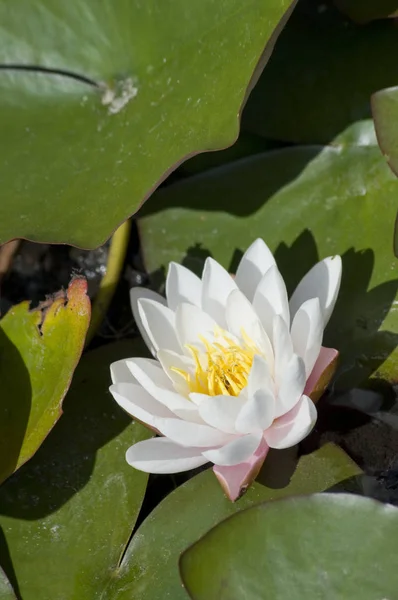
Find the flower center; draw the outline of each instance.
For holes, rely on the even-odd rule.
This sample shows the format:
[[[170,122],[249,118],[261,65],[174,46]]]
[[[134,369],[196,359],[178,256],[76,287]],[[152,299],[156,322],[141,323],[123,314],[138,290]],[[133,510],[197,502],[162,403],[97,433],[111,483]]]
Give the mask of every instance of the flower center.
[[[190,392],[200,393],[212,396],[221,395],[237,396],[246,385],[253,361],[254,356],[261,353],[252,340],[242,332],[243,344],[239,345],[229,337],[228,332],[222,331],[217,332],[217,337],[221,341],[211,343],[203,338],[199,338],[206,348],[204,353],[194,346],[187,344],[195,363],[195,372],[193,373],[173,367],[173,371],[181,375],[188,385]]]

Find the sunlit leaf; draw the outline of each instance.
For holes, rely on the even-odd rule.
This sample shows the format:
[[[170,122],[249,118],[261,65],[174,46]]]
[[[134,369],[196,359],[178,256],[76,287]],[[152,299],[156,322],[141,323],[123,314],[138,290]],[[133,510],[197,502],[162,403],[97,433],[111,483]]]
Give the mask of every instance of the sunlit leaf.
[[[259,505],[240,513],[218,525],[183,554],[181,561],[182,578],[192,600],[287,600],[297,600],[321,598],[376,600],[395,599],[398,586],[398,572],[396,566],[396,556],[398,533],[398,509],[358,496],[325,494],[304,498],[297,498]]]
[[[29,311],[29,302],[24,302],[11,308],[0,322],[0,375],[1,389],[0,412],[0,482],[6,478],[24,463],[34,454],[62,414],[62,401],[69,387],[74,370],[81,355],[90,318],[90,303],[87,293],[87,281],[82,278],[74,278],[66,292],[61,292],[40,305],[37,309]]]

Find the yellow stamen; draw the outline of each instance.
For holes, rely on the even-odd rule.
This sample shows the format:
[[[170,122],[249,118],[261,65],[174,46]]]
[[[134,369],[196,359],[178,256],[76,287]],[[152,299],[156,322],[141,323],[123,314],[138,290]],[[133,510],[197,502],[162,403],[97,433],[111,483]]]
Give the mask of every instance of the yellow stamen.
[[[220,329],[215,332],[217,341],[211,343],[203,337],[199,338],[205,348],[205,352],[201,352],[198,348],[192,345],[187,345],[195,364],[195,371],[194,375],[181,369],[172,367],[172,370],[183,378],[188,385],[190,392],[204,393],[211,396],[224,395],[237,396],[246,385],[255,355],[261,353],[254,342],[242,331],[243,344],[239,345],[224,331]]]

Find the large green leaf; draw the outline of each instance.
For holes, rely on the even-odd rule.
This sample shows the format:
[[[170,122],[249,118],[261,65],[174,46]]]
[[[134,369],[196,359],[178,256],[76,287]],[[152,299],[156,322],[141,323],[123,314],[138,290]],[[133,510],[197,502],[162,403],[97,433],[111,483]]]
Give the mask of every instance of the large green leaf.
[[[134,212],[166,174],[188,155],[229,145],[237,138],[240,111],[248,86],[257,66],[263,67],[271,51],[279,22],[290,8],[293,0],[253,0],[243,3],[239,0],[174,0],[168,2],[131,0],[76,0],[72,2],[22,0],[10,9],[10,0],[0,0],[0,91],[0,124],[2,135],[1,175],[3,192],[0,208],[0,242],[15,237],[70,243],[90,248],[102,243],[121,222]]]
[[[243,128],[255,133],[260,133],[266,137],[302,143],[327,143],[352,122],[371,116],[370,97],[373,92],[392,85],[396,85],[398,81],[398,32],[395,22],[389,21],[372,23],[366,26],[355,25],[324,0],[304,0],[299,3],[278,41],[274,52],[247,104],[243,114]]]
[[[363,600],[392,600],[397,597],[398,583],[398,571],[396,567],[396,557],[398,546],[398,509],[358,496],[326,494],[303,498],[296,498],[257,506],[242,512],[220,524],[184,553],[181,560],[181,573],[192,600],[284,600],[325,599],[352,600],[357,597]]]
[[[0,372],[1,390],[0,413],[0,481],[2,481],[28,460],[36,451],[62,414],[62,401],[69,387],[73,373],[82,351],[90,318],[90,302],[86,293],[88,284],[85,279],[75,278],[71,283],[66,293],[62,292],[44,303],[34,310],[30,311],[28,302],[24,302],[12,308],[0,322]]]
[[[108,393],[110,362],[131,355],[143,354],[143,343],[135,344],[125,342],[104,346],[85,355],[79,365],[65,403],[65,414],[31,461],[23,467],[0,488],[0,523],[6,538],[0,542],[1,565],[11,580],[14,571],[22,599],[27,600],[52,600],[64,598],[70,600],[93,600],[100,597],[118,571],[118,564],[135,523],[145,491],[148,475],[130,468],[125,461],[125,450],[132,444],[152,435],[147,429],[124,414]],[[6,564],[2,562],[7,553],[12,558]],[[9,598],[0,594],[1,600]]]
[[[143,210],[139,224],[145,263],[150,272],[166,269],[170,260],[181,262],[200,272],[205,257],[210,254],[231,270],[236,269],[237,259],[256,237],[263,237],[273,250],[290,291],[310,267],[320,258],[339,253],[343,258],[343,277],[341,291],[332,319],[326,332],[325,344],[341,350],[341,371],[336,385],[343,387],[363,382],[369,374],[395,381],[398,373],[398,312],[393,308],[397,298],[398,278],[391,242],[397,205],[398,181],[390,171],[375,142],[372,123],[366,122],[352,127],[334,142],[334,147],[295,147],[251,157],[159,190]]]
[[[264,468],[259,477],[262,483],[256,482],[238,502],[232,503],[225,497],[211,469],[201,473],[173,492],[159,505],[140,527],[132,539],[122,562],[117,578],[113,579],[107,591],[102,597],[107,600],[163,600],[168,597],[174,600],[183,600],[187,597],[181,586],[178,575],[178,561],[180,553],[219,521],[243,509],[263,501],[276,499],[299,494],[308,494],[328,489],[359,474],[359,469],[342,450],[330,444],[310,455],[301,458],[290,480],[292,471],[285,467],[289,464],[293,468],[291,453],[279,451],[268,457]],[[285,480],[281,482],[280,473],[284,474]],[[279,475],[279,482],[275,478],[275,474]]]

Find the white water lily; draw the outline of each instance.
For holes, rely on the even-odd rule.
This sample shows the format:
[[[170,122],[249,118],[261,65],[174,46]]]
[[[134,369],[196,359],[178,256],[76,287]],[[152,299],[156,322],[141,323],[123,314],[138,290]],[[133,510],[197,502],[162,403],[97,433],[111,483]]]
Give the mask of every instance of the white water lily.
[[[201,279],[181,265],[171,262],[166,281],[166,299],[150,290],[135,287],[131,291],[132,308],[138,326],[155,359],[131,358],[111,364],[112,381],[111,393],[122,408],[162,436],[140,442],[128,449],[126,456],[128,463],[138,469],[152,473],[174,473],[188,470],[210,462],[229,497],[234,500],[256,475],[270,448],[282,449],[295,445],[308,435],[316,421],[317,411],[310,397],[321,378],[321,392],[328,382],[338,351],[322,348],[323,332],[333,310],[340,286],[342,261],[339,256],[327,258],[316,264],[299,283],[289,302],[284,281],[276,265],[274,257],[262,239],[258,239],[251,245],[242,258],[234,278],[212,258],[207,258]]]

